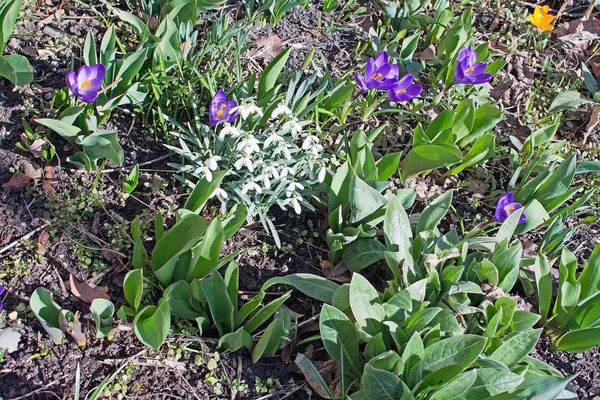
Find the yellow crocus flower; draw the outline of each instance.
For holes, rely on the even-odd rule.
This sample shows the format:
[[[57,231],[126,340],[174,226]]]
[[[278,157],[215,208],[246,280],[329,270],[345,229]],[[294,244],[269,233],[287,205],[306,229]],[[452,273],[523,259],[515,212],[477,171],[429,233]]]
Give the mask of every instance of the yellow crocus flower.
[[[550,9],[548,5],[542,6],[536,6],[533,14],[529,14],[529,19],[532,24],[541,29],[547,31],[552,31],[554,28],[552,21],[554,20],[554,16],[550,15],[549,12]]]

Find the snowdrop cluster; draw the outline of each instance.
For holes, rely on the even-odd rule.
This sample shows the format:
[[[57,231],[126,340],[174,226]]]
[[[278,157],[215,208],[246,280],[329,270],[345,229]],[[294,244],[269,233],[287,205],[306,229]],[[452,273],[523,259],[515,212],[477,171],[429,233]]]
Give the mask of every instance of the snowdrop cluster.
[[[315,185],[324,182],[328,174],[333,174],[330,167],[331,161],[325,153],[323,145],[308,121],[300,121],[285,104],[280,104],[265,118],[265,111],[252,102],[231,108],[229,112],[238,116],[233,120],[225,120],[211,127],[204,126],[200,133],[190,129],[186,132],[179,132],[180,147],[172,147],[187,160],[184,164],[173,164],[179,171],[211,182],[215,171],[229,170],[219,189],[214,195],[224,206],[229,201],[245,202],[254,213],[268,211],[275,203],[285,210],[290,209],[299,215],[304,207],[312,208],[307,200],[314,192]]]

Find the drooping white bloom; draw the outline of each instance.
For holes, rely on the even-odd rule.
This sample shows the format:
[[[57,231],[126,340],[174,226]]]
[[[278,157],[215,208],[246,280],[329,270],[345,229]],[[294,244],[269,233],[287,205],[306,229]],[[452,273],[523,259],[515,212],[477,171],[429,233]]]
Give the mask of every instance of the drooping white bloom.
[[[212,156],[205,161],[205,166],[209,168],[210,170],[215,171],[218,169],[218,165],[217,162],[221,160],[221,157],[219,156]]]
[[[318,169],[317,174],[317,181],[320,183],[324,182],[327,173],[327,169],[326,167],[322,167]]]
[[[284,131],[289,132],[291,133],[293,137],[297,137],[302,131],[302,127],[299,122],[297,118],[293,118],[285,123],[282,128]]]
[[[251,172],[253,172],[254,168],[254,166],[251,159],[249,154],[245,153],[241,153],[236,161],[235,160],[234,167],[238,170],[239,170],[244,166]]]
[[[216,196],[217,198],[223,202],[224,201],[229,198],[226,192],[226,191],[220,188],[216,188],[215,190],[210,197],[212,198]]]
[[[280,142],[273,152],[273,156],[274,155],[282,154],[285,159],[290,160],[291,158],[291,154],[285,143],[282,142],[281,144]]]
[[[318,156],[320,151],[322,150],[322,146],[320,144],[320,139],[316,136],[312,135],[308,135],[305,139],[302,145],[302,150],[306,150],[310,153],[315,156]]]
[[[285,182],[289,182],[289,184],[286,190],[286,194],[289,198],[293,192],[294,193],[297,190],[303,190],[305,186],[295,181],[288,181],[286,178]]]
[[[262,193],[262,189],[254,180],[254,178],[252,178],[242,187],[241,194],[245,194],[249,191],[254,191],[260,194]]]
[[[278,106],[273,111],[271,115],[271,119],[277,119],[279,118],[281,114],[283,114],[287,116],[292,115],[292,110],[290,109],[285,105],[282,104]]]
[[[276,132],[274,131],[265,139],[264,144],[264,148],[268,148],[272,143],[283,143],[284,141],[283,137],[282,137]]]
[[[276,163],[272,163],[274,164],[266,165],[263,169],[263,174],[268,174],[274,178],[279,180],[280,174],[277,168],[280,166]]]
[[[294,168],[293,167],[289,167],[285,166],[279,171],[281,178],[284,178],[288,176],[292,177],[295,176],[296,172]]]
[[[205,177],[208,182],[211,182],[212,180],[212,173],[210,169],[210,168],[205,165],[199,168],[199,173]]]
[[[268,190],[271,186],[270,180],[268,174],[264,173],[255,177],[255,181],[259,181],[262,182],[264,188]]]
[[[241,105],[237,107],[232,109],[231,112],[238,112],[242,120],[246,120],[251,114],[256,114],[260,116],[261,117],[264,115],[262,109],[257,106],[253,104],[249,104],[245,105]]]
[[[241,133],[234,125],[233,127],[230,123],[225,123],[218,136],[220,140],[222,140],[228,135],[229,135],[234,138],[240,137]]]
[[[259,141],[258,141],[253,135],[249,134],[239,142],[236,148],[236,150],[241,151],[243,151],[248,154],[251,154],[255,152],[259,152],[261,150],[258,146]]]
[[[286,205],[291,205],[296,213],[298,216],[301,212],[301,206],[300,201],[302,200],[302,196],[294,196],[283,200],[282,204],[285,206]]]

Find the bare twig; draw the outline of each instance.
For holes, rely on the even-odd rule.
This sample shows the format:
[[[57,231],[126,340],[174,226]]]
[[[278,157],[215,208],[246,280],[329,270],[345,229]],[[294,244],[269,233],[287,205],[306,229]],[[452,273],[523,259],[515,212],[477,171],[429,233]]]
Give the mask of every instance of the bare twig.
[[[2,254],[7,251],[14,247],[18,244],[23,241],[28,240],[32,237],[37,233],[46,227],[45,223],[34,230],[22,237],[14,241],[0,250],[0,254]]]
[[[127,171],[132,169],[136,164],[128,166],[117,168],[92,171],[84,171],[76,169],[69,169],[70,172],[85,174],[92,174],[103,173],[101,174],[120,171]],[[153,164],[157,162],[161,161],[170,157],[174,154],[170,153],[165,155],[164,155],[155,159],[139,164],[140,167]]]
[[[54,385],[69,375],[70,374],[66,374],[60,378],[53,381],[48,384],[25,395],[11,399],[12,400],[21,400],[42,392],[46,392],[48,388]]]

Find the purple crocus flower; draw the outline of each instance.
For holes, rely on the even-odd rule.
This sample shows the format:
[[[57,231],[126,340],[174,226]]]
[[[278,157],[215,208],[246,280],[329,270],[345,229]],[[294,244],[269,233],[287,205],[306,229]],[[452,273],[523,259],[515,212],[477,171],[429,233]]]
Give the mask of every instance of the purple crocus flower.
[[[88,103],[94,103],[98,97],[98,93],[102,86],[102,81],[105,75],[105,66],[102,64],[94,64],[96,65],[89,66],[85,65],[81,66],[77,73],[73,72],[69,72],[66,76],[66,82],[70,90],[82,101]]]
[[[522,204],[514,201],[514,196],[512,192],[508,192],[500,197],[496,205],[496,209],[494,215],[496,220],[501,223],[505,221],[509,216],[517,210],[523,208]],[[526,217],[524,213],[522,213],[519,219],[519,224],[526,221]]]
[[[403,77],[397,82],[388,91],[388,96],[389,100],[398,103],[412,100],[420,94],[422,90],[422,86],[418,84],[413,84],[414,77],[411,73]]]
[[[387,52],[381,52],[376,59],[370,58],[367,63],[365,69],[365,75],[363,76],[356,72],[354,74],[358,86],[361,90],[366,91],[370,89],[377,89],[388,90],[397,82],[398,72],[398,65],[389,63],[389,57]]]
[[[4,293],[5,289],[3,285],[0,285],[0,296]],[[3,305],[3,303],[1,299],[0,301],[0,311],[4,308]]]
[[[226,122],[230,123],[234,122],[237,117],[237,111],[235,110],[238,106],[237,102],[233,100],[228,101],[225,93],[221,90],[217,92],[211,101],[209,108],[209,114],[210,120],[213,125],[216,125],[222,122]]]
[[[466,46],[460,50],[458,54],[457,63],[454,75],[454,80],[456,83],[469,84],[481,84],[489,82],[492,78],[492,75],[484,73],[488,65],[484,63],[476,63],[477,53],[472,51],[470,46]]]

